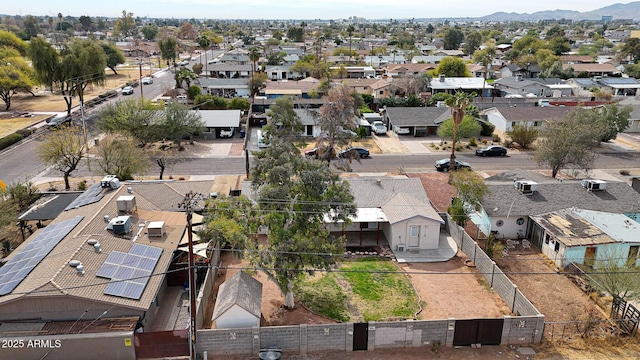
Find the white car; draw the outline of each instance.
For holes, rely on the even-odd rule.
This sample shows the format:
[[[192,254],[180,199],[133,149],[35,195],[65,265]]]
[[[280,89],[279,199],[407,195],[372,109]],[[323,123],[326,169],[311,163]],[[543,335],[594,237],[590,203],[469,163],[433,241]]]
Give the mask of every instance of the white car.
[[[394,126],[394,132],[397,134],[401,135],[405,135],[410,134],[410,130],[411,129],[402,127]]]
[[[122,90],[122,94],[125,95],[130,95],[134,93],[134,91],[133,87],[129,86],[125,86]]]
[[[377,135],[382,135],[386,134],[387,130],[387,128],[382,121],[374,121],[372,124],[372,128],[373,132]]]
[[[143,77],[141,81],[143,85],[146,85],[153,84],[153,80],[152,77]]]

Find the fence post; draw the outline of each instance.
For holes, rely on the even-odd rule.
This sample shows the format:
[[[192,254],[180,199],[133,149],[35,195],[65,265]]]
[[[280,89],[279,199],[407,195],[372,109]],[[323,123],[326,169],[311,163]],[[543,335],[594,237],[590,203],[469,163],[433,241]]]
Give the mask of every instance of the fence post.
[[[515,313],[515,303],[517,294],[518,286],[516,285],[514,285],[514,293],[512,305],[511,309],[513,313],[514,311]]]
[[[493,288],[493,282],[495,274],[495,269],[497,265],[495,261],[491,261],[492,266],[492,270],[490,282],[490,287]]]

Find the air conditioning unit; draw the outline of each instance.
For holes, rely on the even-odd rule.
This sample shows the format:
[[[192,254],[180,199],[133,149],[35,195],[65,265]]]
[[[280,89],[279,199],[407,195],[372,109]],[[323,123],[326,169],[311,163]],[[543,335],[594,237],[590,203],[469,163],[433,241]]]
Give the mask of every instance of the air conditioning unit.
[[[120,182],[118,178],[114,175],[106,175],[101,181],[101,188],[116,189],[120,187]]]
[[[607,183],[607,182],[600,180],[590,179],[586,179],[581,181],[582,186],[584,187],[589,191],[601,191],[606,189]]]
[[[112,219],[107,226],[106,230],[112,230],[114,234],[121,235],[127,234],[131,232],[131,216],[119,216]]]
[[[515,181],[514,185],[515,185],[516,189],[522,193],[528,195],[533,194],[537,189],[537,183],[532,181],[521,180],[519,181]]]
[[[136,202],[135,195],[123,195],[118,197],[117,201],[117,208],[119,212],[132,212],[136,207]]]
[[[165,231],[164,222],[162,221],[158,221],[154,222],[150,222],[150,223],[147,230],[148,230],[148,236],[151,237],[160,237],[164,236]]]

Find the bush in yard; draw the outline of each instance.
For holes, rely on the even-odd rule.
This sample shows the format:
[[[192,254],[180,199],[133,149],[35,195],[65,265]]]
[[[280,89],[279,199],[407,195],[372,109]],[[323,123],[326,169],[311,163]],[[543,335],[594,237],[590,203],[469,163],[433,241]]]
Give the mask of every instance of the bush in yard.
[[[500,143],[501,141],[501,139],[499,135],[495,134],[493,134],[492,139],[493,142]]]
[[[186,93],[188,98],[189,99],[191,100],[195,99],[196,96],[201,94],[201,90],[200,86],[194,85],[193,85],[188,88]]]
[[[476,142],[475,138],[471,138],[469,141],[469,144],[468,145],[473,147],[477,146],[477,142]]]
[[[0,138],[0,150],[4,149],[22,140],[23,136],[17,133],[15,133],[2,138]]]
[[[491,124],[493,123],[482,121],[480,121],[481,127],[481,133],[479,133],[483,136],[490,136],[492,135],[494,130],[495,130],[495,125]]]
[[[524,149],[528,149],[531,145],[538,137],[538,130],[534,127],[525,123],[523,124],[517,124],[512,127],[511,131],[506,132],[510,136],[512,141],[517,143]]]

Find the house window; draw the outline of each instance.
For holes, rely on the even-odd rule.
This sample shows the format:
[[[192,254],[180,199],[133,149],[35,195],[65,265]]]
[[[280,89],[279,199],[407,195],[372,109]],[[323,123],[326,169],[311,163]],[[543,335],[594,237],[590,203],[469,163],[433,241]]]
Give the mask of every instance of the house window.
[[[534,127],[538,127],[540,124],[540,122],[539,121],[535,121],[533,125]]]
[[[511,125],[513,128],[516,124],[516,122],[512,122]]]
[[[637,259],[640,248],[640,246],[636,245],[634,246],[630,246],[629,250],[628,259],[632,264],[633,266],[634,264],[636,259]]]
[[[545,236],[545,244],[549,244],[550,240],[550,236],[551,235],[547,234]]]
[[[381,89],[379,92],[379,95],[383,95],[384,93],[383,89],[382,91]]]
[[[410,229],[410,236],[413,237],[417,237],[419,236],[419,232],[420,226],[411,226]]]

